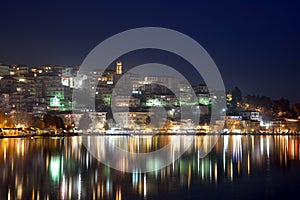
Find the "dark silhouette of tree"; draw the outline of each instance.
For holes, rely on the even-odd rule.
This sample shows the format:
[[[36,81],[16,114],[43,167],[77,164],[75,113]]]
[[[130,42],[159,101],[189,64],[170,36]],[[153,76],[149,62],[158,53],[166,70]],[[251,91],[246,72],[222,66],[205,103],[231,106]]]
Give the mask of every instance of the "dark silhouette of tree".
[[[65,129],[64,123],[61,117],[55,116],[54,118],[55,124],[57,129]]]
[[[109,126],[107,122],[105,122],[103,128],[104,130],[108,130],[109,128]]]
[[[44,119],[45,127],[48,128],[52,126],[52,127],[55,126],[55,121],[53,116],[48,114],[47,113],[44,117]]]
[[[84,114],[83,114],[79,121],[78,129],[79,128],[81,130],[86,130],[91,126],[89,125],[93,122],[92,121],[88,114],[86,113]]]
[[[44,119],[45,127],[50,128],[64,129],[65,128],[62,118],[57,116],[54,116],[47,114],[44,117]]]
[[[273,101],[273,116],[276,117],[294,117],[292,116],[296,114],[292,111],[289,100],[288,99],[280,98],[282,99]]]
[[[43,121],[43,120],[38,117],[32,116],[31,120],[30,121],[29,126],[35,128],[44,128],[45,126],[44,122]]]
[[[296,105],[292,105],[294,106],[292,107],[294,112],[295,112],[296,117],[299,118],[300,116],[300,104],[294,104]]]
[[[239,107],[242,103],[242,94],[241,90],[237,87],[235,87],[232,91],[231,93],[232,95],[231,108],[230,106],[229,111],[233,114],[239,111]]]

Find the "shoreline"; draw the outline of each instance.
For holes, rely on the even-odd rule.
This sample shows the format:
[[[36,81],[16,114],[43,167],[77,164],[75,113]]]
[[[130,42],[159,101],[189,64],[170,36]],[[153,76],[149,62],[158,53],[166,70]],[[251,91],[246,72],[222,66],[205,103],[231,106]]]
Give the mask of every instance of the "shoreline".
[[[106,134],[91,133],[87,134],[64,134],[44,135],[16,135],[6,136],[0,135],[0,139],[19,138],[45,138],[64,137],[85,136],[128,136],[132,137],[139,136],[143,136],[147,137],[151,136],[227,136],[225,135],[232,136],[239,136],[237,135],[244,136],[300,136],[300,133],[186,133],[182,134],[172,133],[167,133],[147,134],[134,134],[126,133],[120,134],[122,133],[114,134]]]

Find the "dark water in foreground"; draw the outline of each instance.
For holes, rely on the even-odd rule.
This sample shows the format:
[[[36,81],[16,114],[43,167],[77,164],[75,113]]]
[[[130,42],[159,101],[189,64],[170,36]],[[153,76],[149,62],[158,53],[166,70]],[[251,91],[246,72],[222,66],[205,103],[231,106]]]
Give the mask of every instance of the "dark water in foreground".
[[[0,199],[140,199],[288,199],[293,198],[297,199],[300,192],[300,136],[237,136],[219,136],[218,142],[209,154],[201,159],[199,155],[199,149],[204,148],[207,140],[213,136],[197,136],[191,148],[177,161],[164,169],[150,173],[123,173],[102,165],[87,152],[82,142],[83,137],[53,138],[28,138],[0,139]],[[137,144],[133,142],[133,150],[139,145],[144,152],[152,151],[169,142],[175,136],[158,136],[144,139]],[[116,137],[117,141],[125,138]]]

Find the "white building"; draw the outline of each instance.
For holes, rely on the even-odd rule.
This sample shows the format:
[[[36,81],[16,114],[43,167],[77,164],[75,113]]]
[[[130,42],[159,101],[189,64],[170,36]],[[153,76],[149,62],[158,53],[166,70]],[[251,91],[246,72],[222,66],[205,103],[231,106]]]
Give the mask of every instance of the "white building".
[[[261,121],[261,117],[259,112],[255,111],[243,111],[242,110],[241,115],[243,118],[243,119],[247,120],[256,121]]]
[[[117,123],[119,127],[125,128],[136,129],[141,129],[147,125],[148,118],[149,118],[151,113],[147,112],[115,112],[114,114],[114,118]]]

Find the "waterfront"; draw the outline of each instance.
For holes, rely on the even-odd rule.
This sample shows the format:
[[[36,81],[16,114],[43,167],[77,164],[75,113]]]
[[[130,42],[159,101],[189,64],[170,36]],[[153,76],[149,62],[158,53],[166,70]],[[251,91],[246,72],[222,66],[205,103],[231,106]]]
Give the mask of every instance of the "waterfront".
[[[120,172],[105,166],[89,155],[83,144],[84,136],[65,137],[5,138],[0,140],[0,179],[1,183],[0,194],[0,199],[163,199],[197,199],[204,198],[213,199],[217,198],[232,199],[277,199],[289,197],[297,195],[297,189],[300,185],[300,176],[298,172],[300,168],[300,136],[294,135],[263,135],[257,136],[225,135],[223,136],[196,136],[192,146],[179,160],[164,169],[149,173],[128,173]],[[136,152],[139,145],[139,152],[147,152],[156,150],[170,142],[175,136],[157,136],[142,138],[137,138],[130,136],[101,136],[109,140],[122,141],[133,141],[131,150]],[[210,153],[202,159],[199,156],[199,151],[204,148],[213,137],[218,137],[218,142]],[[185,139],[181,138],[181,142]]]

